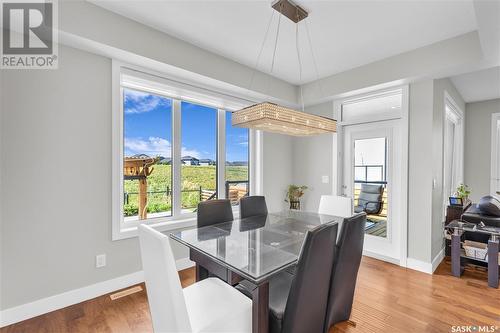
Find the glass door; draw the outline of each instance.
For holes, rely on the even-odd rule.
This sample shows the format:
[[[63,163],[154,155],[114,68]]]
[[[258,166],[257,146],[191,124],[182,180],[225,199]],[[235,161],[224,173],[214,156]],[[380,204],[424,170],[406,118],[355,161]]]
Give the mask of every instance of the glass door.
[[[354,139],[354,194],[354,209],[356,213],[365,211],[368,215],[365,233],[379,237],[387,237],[387,213],[388,209],[387,180],[387,137],[383,136],[371,138]]]
[[[397,137],[399,128],[397,119],[392,121],[384,121],[367,124],[348,125],[343,128],[344,138],[344,157],[342,194],[353,199],[354,213],[364,212],[368,215],[365,230],[365,251],[383,259],[387,258],[391,261],[400,261],[400,230],[401,196],[396,195],[402,191],[400,177],[401,167],[400,162],[401,147],[393,141],[393,137]]]

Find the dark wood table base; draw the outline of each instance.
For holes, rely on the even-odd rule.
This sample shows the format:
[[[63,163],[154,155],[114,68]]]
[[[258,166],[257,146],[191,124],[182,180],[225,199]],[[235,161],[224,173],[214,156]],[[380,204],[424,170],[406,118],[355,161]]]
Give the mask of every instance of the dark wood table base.
[[[268,332],[269,328],[269,284],[266,280],[266,282],[259,285],[252,291],[252,333]]]

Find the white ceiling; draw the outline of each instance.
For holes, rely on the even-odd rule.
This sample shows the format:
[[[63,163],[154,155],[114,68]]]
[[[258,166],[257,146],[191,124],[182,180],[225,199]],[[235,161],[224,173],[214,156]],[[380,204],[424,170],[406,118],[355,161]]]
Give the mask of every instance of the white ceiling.
[[[475,30],[477,26],[472,1],[322,1],[297,1],[311,13],[306,19],[319,69],[319,77],[324,77]],[[164,1],[97,0],[90,2],[213,52],[254,68],[273,8],[268,1]],[[299,79],[295,42],[295,24],[283,16],[281,23],[274,76],[295,84],[310,82],[317,78],[306,36],[305,23],[299,23],[299,42],[303,66],[303,79]],[[258,69],[269,73],[278,18],[276,12]]]
[[[500,98],[500,66],[478,71],[460,75],[452,77],[451,80],[466,102],[473,102],[486,100]]]

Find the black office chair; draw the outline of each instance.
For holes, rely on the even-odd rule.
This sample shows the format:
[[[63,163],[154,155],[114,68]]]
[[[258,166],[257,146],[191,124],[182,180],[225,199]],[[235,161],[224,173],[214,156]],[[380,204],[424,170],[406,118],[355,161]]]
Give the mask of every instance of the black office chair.
[[[329,328],[336,323],[350,319],[358,271],[362,255],[366,217],[366,213],[360,213],[350,218],[344,220],[341,230],[335,253],[335,261],[333,265],[333,270],[328,302],[328,308],[326,316],[325,328],[324,332],[328,332]]]
[[[358,199],[358,205],[353,208],[356,213],[365,212],[368,214],[379,214],[382,209],[383,205],[383,197],[384,189],[383,185],[366,184],[362,183],[360,193]]]
[[[224,222],[233,221],[233,214],[231,205],[230,200],[224,199],[219,200],[209,200],[198,203],[197,216],[197,224],[198,228]]]
[[[267,215],[268,213],[266,202],[264,196],[247,196],[249,197],[244,197],[240,199],[240,218],[244,218],[252,216]]]
[[[269,333],[300,333],[304,332],[317,333],[323,333],[327,309],[328,293],[330,284],[338,225],[332,224],[330,225],[322,225],[312,230],[307,232],[297,266],[297,272],[294,276],[286,271],[272,278],[269,282]],[[251,288],[255,287],[250,283],[246,281],[235,287],[247,295],[251,295]]]

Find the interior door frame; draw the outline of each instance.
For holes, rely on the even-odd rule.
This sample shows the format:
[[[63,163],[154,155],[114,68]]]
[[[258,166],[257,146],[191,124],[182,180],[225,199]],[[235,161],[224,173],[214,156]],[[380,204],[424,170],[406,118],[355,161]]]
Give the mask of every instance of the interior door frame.
[[[344,127],[349,125],[379,122],[379,121],[400,119],[401,152],[401,178],[402,182],[401,187],[401,218],[403,219],[400,224],[400,257],[399,262],[394,262],[393,258],[380,257],[380,259],[398,264],[403,267],[407,267],[408,247],[408,166],[409,140],[409,85],[399,85],[383,89],[375,89],[365,93],[359,94],[349,94],[344,97],[334,101],[334,119],[338,119],[337,128],[337,134],[333,139],[333,154],[334,158],[333,165],[337,166],[333,168],[332,179],[336,180],[332,185],[332,193],[338,195],[342,194],[344,156]],[[342,106],[344,103],[356,100],[373,98],[394,90],[401,90],[402,98],[402,105],[400,114],[383,118],[376,116],[368,118],[363,121],[351,122],[342,122]]]
[[[445,221],[446,212],[446,208],[448,204],[448,199],[450,194],[445,193],[444,183],[445,185],[446,168],[445,164],[446,148],[445,139],[447,121],[450,120],[455,124],[455,129],[458,133],[458,136],[454,137],[454,140],[458,138],[458,141],[454,141],[452,149],[457,148],[458,158],[456,159],[457,165],[452,164],[451,174],[455,176],[455,180],[452,176],[452,188],[454,188],[464,181],[465,159],[464,161],[465,151],[465,115],[463,110],[458,105],[450,94],[445,89],[444,94],[444,107],[442,121],[443,121],[442,142],[442,146],[443,160],[441,174],[443,185],[443,189],[442,194],[443,198],[442,221]],[[452,114],[448,114],[447,108],[447,106]]]
[[[354,198],[354,178],[355,144],[357,140],[376,138],[386,138],[386,153],[387,183],[388,199],[387,232],[386,237],[381,237],[368,234],[365,234],[365,245],[364,254],[399,265],[401,260],[401,236],[400,229],[404,219],[400,217],[405,213],[401,210],[402,196],[401,167],[401,156],[403,149],[396,139],[400,137],[401,127],[401,123],[400,119],[394,119],[392,120],[380,121],[369,123],[347,125],[344,129],[344,136],[343,185],[344,195]]]

